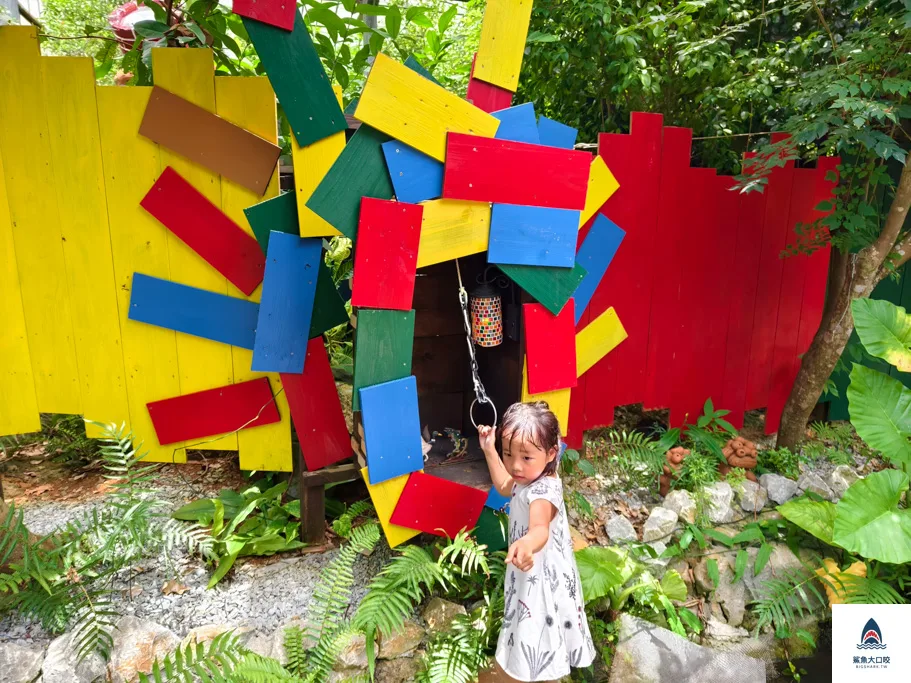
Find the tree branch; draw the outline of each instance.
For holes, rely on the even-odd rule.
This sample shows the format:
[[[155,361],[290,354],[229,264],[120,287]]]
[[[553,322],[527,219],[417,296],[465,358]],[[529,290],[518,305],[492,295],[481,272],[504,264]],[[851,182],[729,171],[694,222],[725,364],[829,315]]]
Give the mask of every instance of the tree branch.
[[[45,38],[57,40],[101,40],[118,43],[118,39],[105,36],[96,35],[74,36],[57,36],[43,33],[38,35],[42,38]]]
[[[863,257],[869,250],[876,263],[876,267],[880,269],[886,260],[887,256],[892,255],[896,258],[894,267],[899,267],[911,257],[911,241],[907,236],[897,245],[911,202],[911,164],[906,164],[903,168],[901,176],[881,233],[875,242],[860,253]]]

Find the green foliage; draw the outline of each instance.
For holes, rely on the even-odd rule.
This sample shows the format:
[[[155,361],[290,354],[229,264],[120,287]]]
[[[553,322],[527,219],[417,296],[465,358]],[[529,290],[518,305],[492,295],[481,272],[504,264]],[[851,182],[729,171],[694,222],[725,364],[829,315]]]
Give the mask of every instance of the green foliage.
[[[46,452],[56,454],[57,460],[82,464],[92,462],[97,458],[99,450],[97,441],[86,436],[85,424],[83,418],[77,415],[64,415],[53,414],[42,416],[42,434],[46,440]]]
[[[763,473],[767,472],[776,473],[791,479],[798,479],[800,475],[800,468],[799,470],[800,459],[799,454],[793,452],[786,447],[775,449],[766,449],[758,451],[757,465],[757,469]]]
[[[779,576],[768,579],[763,585],[763,597],[754,603],[753,610],[758,619],[757,628],[760,629],[768,625],[774,625],[777,629],[796,624],[801,617],[812,615],[828,608],[828,601],[815,585],[816,575],[802,570],[787,570],[780,572]]]
[[[350,540],[354,521],[361,517],[368,517],[375,518],[375,511],[369,498],[356,502],[346,509],[337,519],[332,522],[333,531],[339,536]]]
[[[152,670],[149,675],[139,673],[139,683],[192,683],[198,680],[203,680],[221,683],[226,681],[243,680],[230,675],[241,658],[239,644],[233,632],[224,632],[207,643],[190,644],[178,648],[153,664]]]
[[[696,491],[719,480],[718,461],[716,457],[707,453],[699,451],[693,451],[683,460],[679,477],[673,481],[673,487]]]
[[[904,308],[888,301],[867,298],[854,300],[851,305],[855,328],[862,344],[870,354],[885,361],[902,371],[911,371],[911,318]]]

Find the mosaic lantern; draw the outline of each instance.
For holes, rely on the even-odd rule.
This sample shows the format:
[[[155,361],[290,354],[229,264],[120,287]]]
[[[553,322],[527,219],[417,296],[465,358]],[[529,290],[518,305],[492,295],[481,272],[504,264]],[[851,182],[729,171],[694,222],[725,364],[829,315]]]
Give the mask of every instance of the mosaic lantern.
[[[470,302],[472,337],[473,341],[480,347],[494,347],[500,345],[503,341],[503,327],[502,300],[500,295],[494,287],[495,280],[487,280],[487,269],[484,274],[478,278],[480,283],[470,294]]]

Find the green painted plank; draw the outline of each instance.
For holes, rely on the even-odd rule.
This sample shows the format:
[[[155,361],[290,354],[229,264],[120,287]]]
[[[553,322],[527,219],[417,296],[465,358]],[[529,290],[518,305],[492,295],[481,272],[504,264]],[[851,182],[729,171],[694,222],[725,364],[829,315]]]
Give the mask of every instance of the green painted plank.
[[[499,264],[498,268],[556,316],[573,294],[582,280],[587,275],[587,271],[577,262],[572,269],[568,268]]]
[[[499,513],[487,507],[484,507],[478,520],[474,535],[478,543],[486,545],[489,552],[494,552],[507,549],[508,541],[505,533],[508,526],[508,517],[503,513]]]
[[[415,312],[372,309],[359,309],[357,315],[357,326],[355,338],[354,372],[353,385],[353,410],[359,411],[359,390],[364,387],[411,376]]]
[[[387,170],[381,145],[392,138],[366,125],[361,125],[308,200],[306,206],[351,240],[356,239],[361,197],[370,197],[387,200],[393,197],[393,188]]]
[[[306,146],[347,128],[347,123],[301,15],[297,11],[293,31],[289,32],[281,28],[244,17],[243,23],[255,48],[278,99],[281,104],[299,146]]]
[[[299,226],[295,192],[286,192],[278,196],[244,209],[245,215],[252,230],[264,253],[266,254],[271,231],[277,231],[292,234],[299,234]]]
[[[323,258],[320,263],[310,326],[309,335],[310,339],[320,335],[331,329],[349,322],[349,317],[343,301],[333,280],[330,269]]]

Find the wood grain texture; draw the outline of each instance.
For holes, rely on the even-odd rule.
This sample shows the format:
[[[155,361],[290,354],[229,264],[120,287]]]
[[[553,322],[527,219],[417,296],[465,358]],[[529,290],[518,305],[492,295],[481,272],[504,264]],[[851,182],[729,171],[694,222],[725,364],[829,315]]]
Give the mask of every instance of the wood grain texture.
[[[540,304],[523,304],[523,311],[528,371],[528,388],[531,393],[539,393],[571,388],[577,385],[577,373],[575,331],[575,319],[573,303],[571,299],[558,316],[553,314]]]
[[[443,164],[428,156],[396,140],[392,140],[382,145],[384,155],[397,200],[403,202],[416,203],[437,198],[442,194]]]
[[[232,0],[232,11],[236,14],[290,31],[293,31],[297,9],[296,3],[285,0]]]
[[[488,247],[491,215],[491,207],[488,203],[438,199],[424,203],[417,266],[419,268],[486,251]]]
[[[358,233],[358,244],[355,253],[352,286],[352,306],[359,307],[401,310],[410,310],[412,306],[423,207],[419,205],[368,198],[362,199]]]
[[[578,130],[571,127],[541,115],[537,123],[538,132],[540,144],[568,149],[573,149],[577,138]]]
[[[244,294],[250,296],[262,281],[265,265],[264,256],[255,238],[244,230],[201,194],[174,169],[167,167],[143,199],[140,205],[192,249],[203,259],[224,276]]]
[[[427,533],[454,538],[460,531],[471,529],[475,526],[483,508],[488,492],[419,472],[410,475],[390,519],[391,523],[408,528],[414,528]]]
[[[513,92],[480,80],[474,76],[477,55],[474,54],[472,61],[466,96],[466,100],[486,112],[492,112],[501,110],[510,106],[513,98]]]
[[[571,269],[565,268],[511,265],[504,265],[499,268],[512,280],[555,315],[559,314],[587,274],[585,269],[577,262]]]
[[[489,263],[570,268],[575,264],[576,244],[578,235],[579,211],[505,204],[494,204],[492,209],[488,256]]]
[[[300,12],[295,12],[294,27],[290,33],[280,28],[245,18],[243,23],[288,120],[295,139],[299,145],[305,146],[346,129],[347,124]]]
[[[295,193],[291,192],[286,192],[280,195],[266,200],[243,209],[243,212],[263,255],[267,252],[269,238],[272,231],[280,232],[297,235],[299,231],[297,204]]]
[[[148,403],[148,408],[160,445],[167,445],[181,441],[206,438],[242,429],[248,429],[280,421],[268,379],[264,378]]]
[[[579,332],[575,336],[575,340],[577,376],[580,377],[605,356],[627,338],[627,333],[613,308],[610,308],[589,323]]]
[[[501,121],[495,137],[499,139],[534,144],[540,144],[539,132],[533,103],[529,102],[491,113],[493,117]]]
[[[304,460],[309,471],[320,469],[351,457],[352,453],[350,437],[323,338],[317,337],[310,340],[307,347],[307,357],[302,374],[281,374],[281,380],[285,391]]]
[[[586,275],[573,295],[575,302],[575,322],[578,326],[589,303],[625,236],[625,232],[618,226],[605,216],[599,214],[582,242],[575,260],[586,269]]]
[[[370,472],[370,483],[375,484],[420,470],[424,464],[416,378],[412,376],[360,389],[360,403],[363,421],[367,462]]]
[[[357,326],[355,336],[353,392],[353,411],[360,411],[359,392],[361,388],[409,376],[412,368],[412,352],[414,336],[414,311],[401,312],[397,311],[364,309],[357,312]]]
[[[584,206],[592,157],[589,153],[487,138],[456,133],[451,133],[448,138],[443,190],[443,198],[544,207],[582,210]]]
[[[596,156],[592,162],[590,169],[588,188],[586,192],[585,205],[580,217],[580,229],[594,214],[599,211],[619,187],[619,184],[601,156]]]
[[[403,490],[408,481],[409,476],[407,475],[388,480],[376,485],[371,485],[369,479],[369,468],[364,467],[361,471],[362,476],[375,509],[389,546],[393,548],[421,533],[420,531],[392,524],[390,520]]]
[[[496,133],[499,123],[495,118],[384,54],[379,53],[372,66],[355,112],[356,119],[378,130],[441,162],[446,159],[446,134],[451,131],[491,137]]]
[[[514,92],[517,88],[532,9],[532,0],[489,0],[485,10],[476,62],[475,77],[484,81]]]

